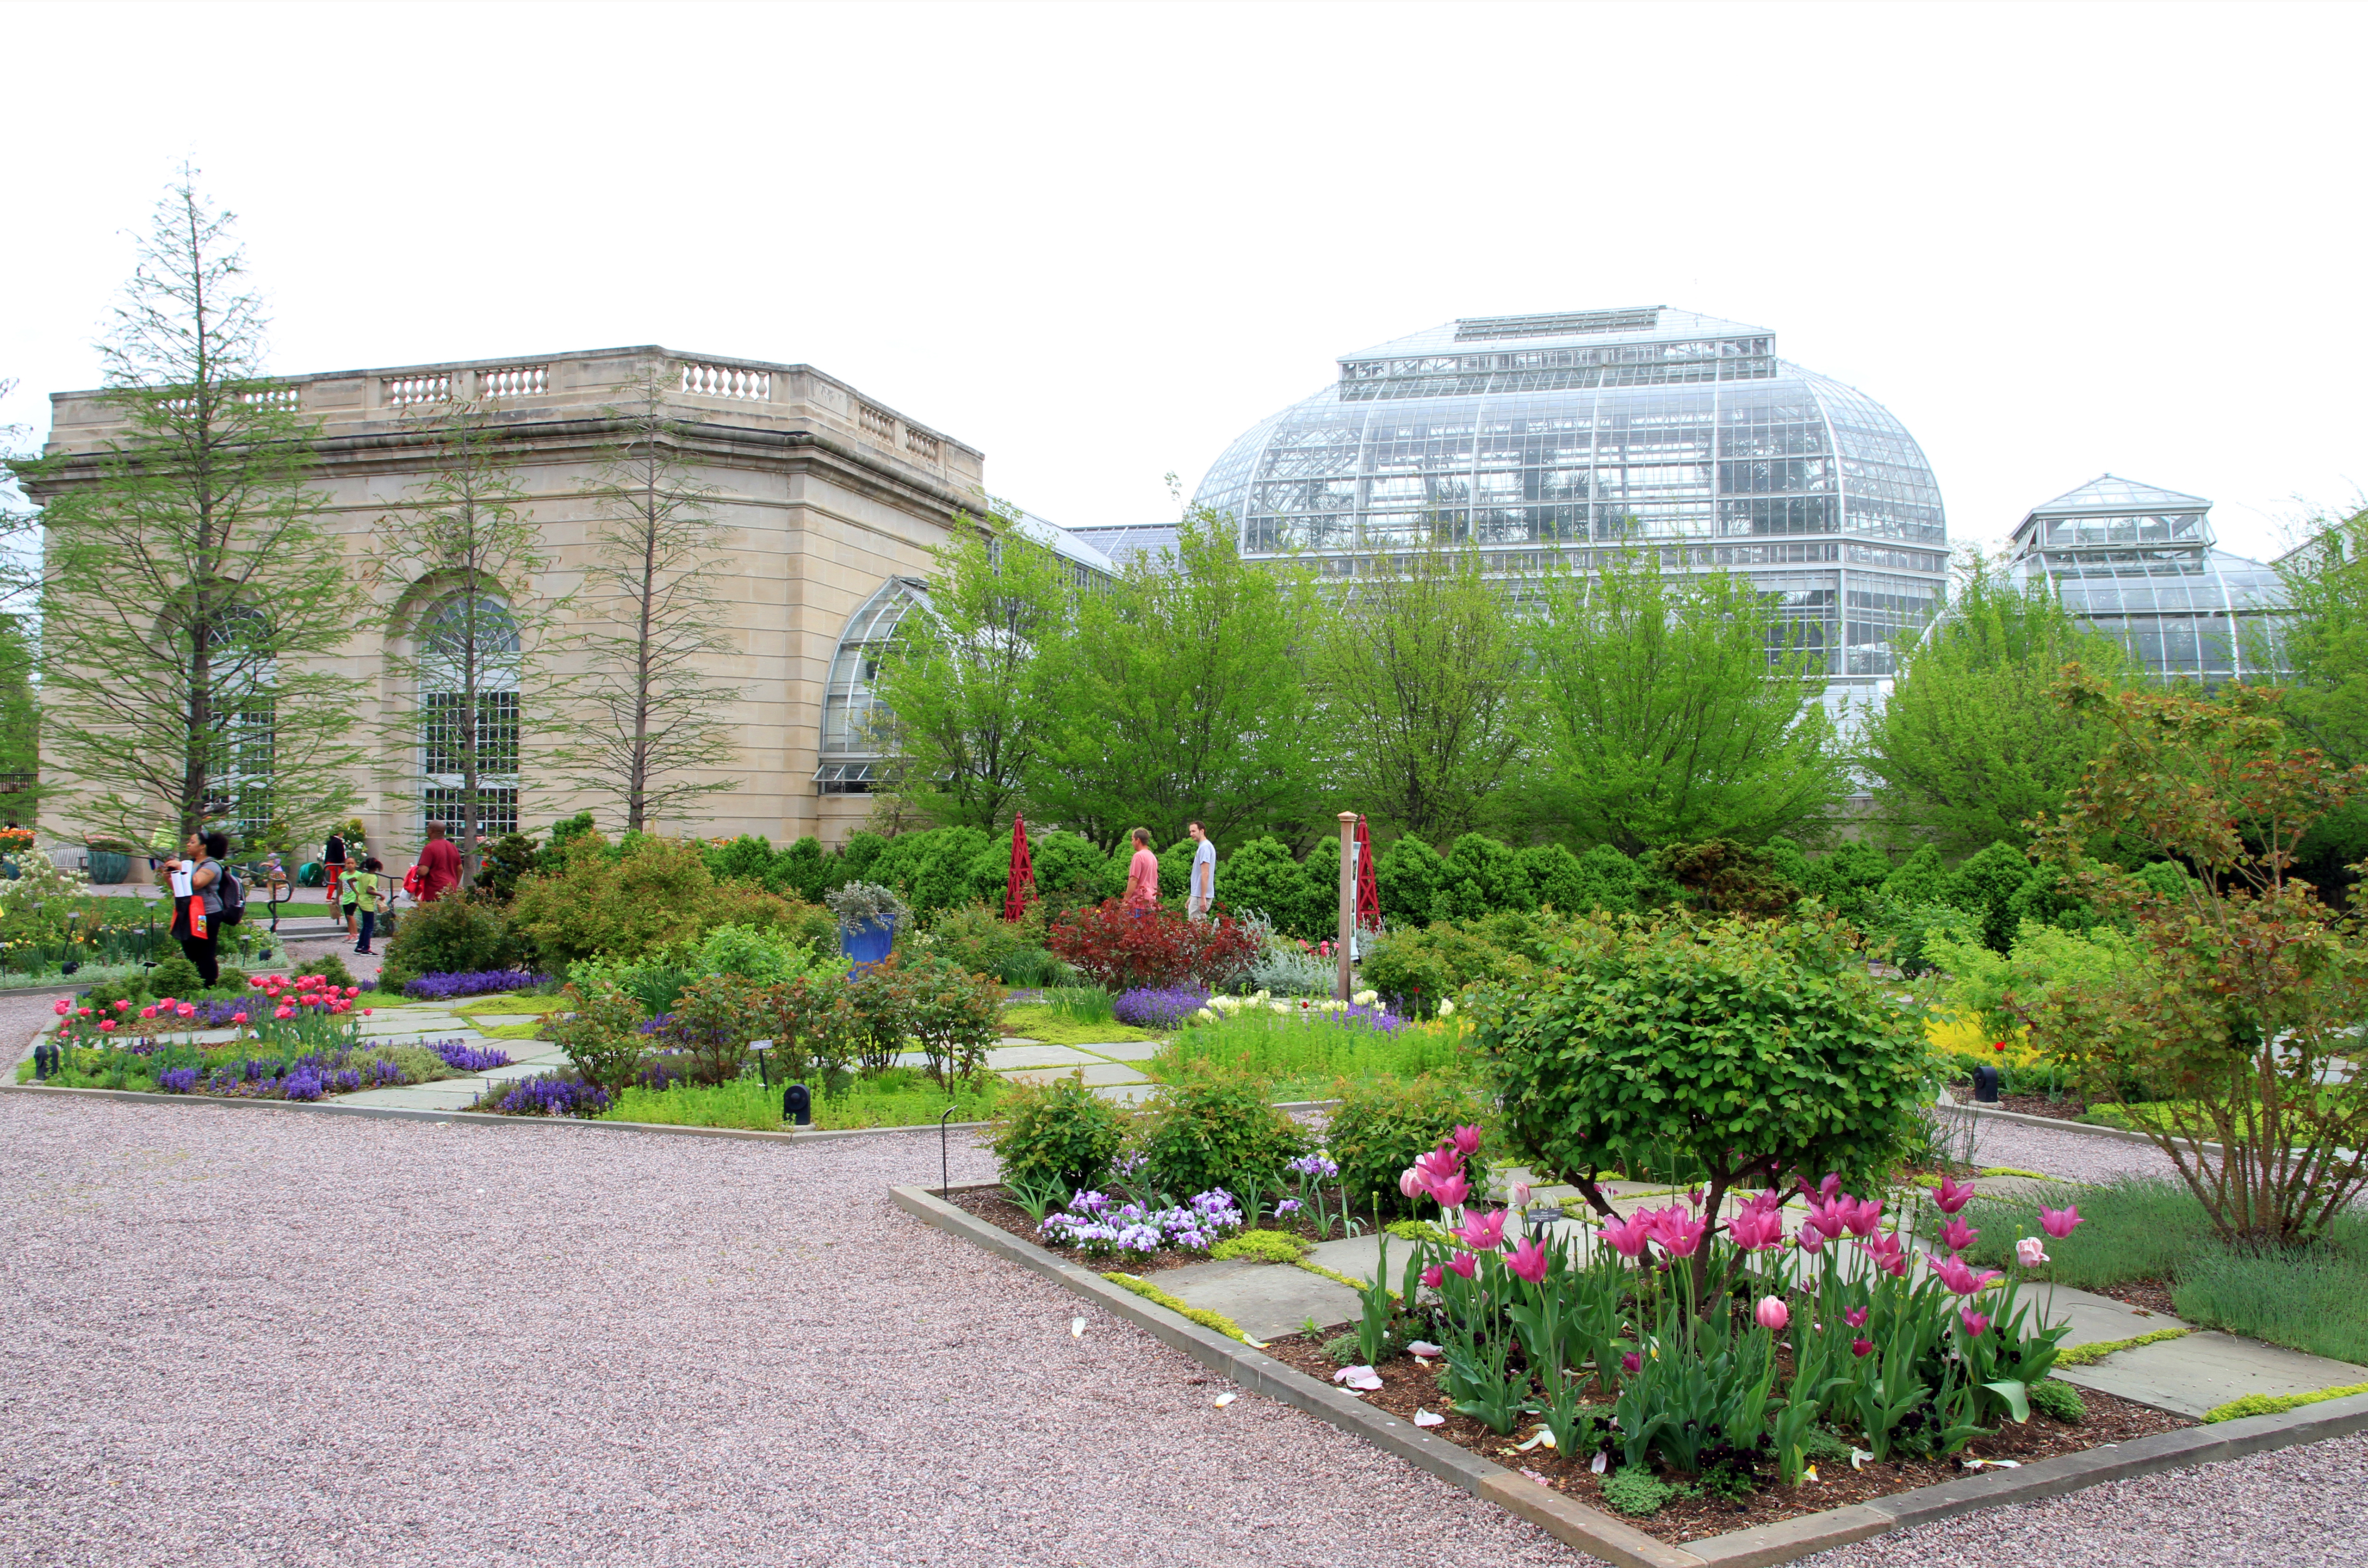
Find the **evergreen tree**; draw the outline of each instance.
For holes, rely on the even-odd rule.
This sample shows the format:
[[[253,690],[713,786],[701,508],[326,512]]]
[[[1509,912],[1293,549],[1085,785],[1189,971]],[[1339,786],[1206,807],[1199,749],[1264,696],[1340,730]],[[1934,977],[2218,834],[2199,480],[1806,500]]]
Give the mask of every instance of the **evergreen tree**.
[[[356,799],[347,773],[360,755],[347,740],[357,685],[325,665],[350,636],[359,589],[337,537],[321,524],[324,496],[305,487],[313,426],[297,413],[293,394],[262,378],[262,302],[247,289],[230,214],[211,209],[186,177],[161,200],[103,349],[106,404],[120,426],[97,458],[63,456],[14,465],[42,499],[45,747],[79,783],[70,814],[85,831],[143,843],[161,824],[177,836],[222,825],[250,843],[303,835],[350,810]]]

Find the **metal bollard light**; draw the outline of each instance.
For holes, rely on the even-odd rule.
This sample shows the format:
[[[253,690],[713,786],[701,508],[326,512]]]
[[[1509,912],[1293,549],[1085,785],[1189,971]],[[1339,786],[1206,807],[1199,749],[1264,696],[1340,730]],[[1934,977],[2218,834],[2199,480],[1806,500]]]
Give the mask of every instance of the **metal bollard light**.
[[[1999,1102],[2000,1074],[1994,1065],[1983,1064],[1975,1066],[1973,1073],[1975,1103],[1995,1104]]]
[[[807,1126],[811,1124],[811,1096],[807,1086],[801,1083],[791,1083],[784,1090],[782,1115],[784,1121],[796,1126]]]
[[[58,1047],[53,1044],[42,1044],[36,1047],[33,1056],[34,1063],[34,1077],[36,1081],[44,1081],[61,1067],[61,1054]]]

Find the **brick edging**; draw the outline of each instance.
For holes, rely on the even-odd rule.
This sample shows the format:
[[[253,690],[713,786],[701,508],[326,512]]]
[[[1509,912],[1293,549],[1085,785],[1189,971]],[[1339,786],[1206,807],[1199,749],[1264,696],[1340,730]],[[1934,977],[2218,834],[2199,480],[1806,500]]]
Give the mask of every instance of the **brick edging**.
[[[2184,1428],[1884,1496],[1678,1545],[1662,1542],[1617,1518],[1416,1427],[1221,1334],[1194,1324],[915,1187],[895,1186],[891,1198],[914,1217],[1059,1283],[1242,1385],[1320,1417],[1428,1472],[1520,1515],[1565,1542],[1623,1568],[1759,1568],[1967,1511],[2041,1499],[2113,1481],[2368,1431],[2368,1395],[2352,1396],[2271,1415]]]

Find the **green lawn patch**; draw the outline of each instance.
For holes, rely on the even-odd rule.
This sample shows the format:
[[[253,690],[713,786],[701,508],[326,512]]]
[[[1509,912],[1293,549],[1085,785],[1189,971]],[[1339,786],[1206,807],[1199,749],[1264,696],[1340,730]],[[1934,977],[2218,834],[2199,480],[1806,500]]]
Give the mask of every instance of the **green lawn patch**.
[[[480,1013],[496,1015],[543,1015],[563,1009],[568,1004],[564,995],[530,993],[496,993],[469,998],[453,1010],[456,1016],[470,1017]]]
[[[676,1085],[663,1091],[629,1088],[606,1115],[605,1119],[780,1131],[783,1088],[746,1077],[726,1085],[703,1086]],[[916,1126],[935,1123],[949,1106],[949,1096],[923,1074],[909,1068],[894,1068],[873,1079],[860,1080],[840,1096],[816,1098],[812,1107],[813,1127],[823,1130]],[[990,1074],[975,1088],[962,1085],[952,1098],[955,1121],[989,1120],[1008,1086]]]
[[[2302,1253],[2260,1253],[2221,1247],[2209,1248],[2183,1264],[2171,1290],[2174,1307],[2181,1317],[2239,1335],[2352,1363],[2368,1363],[2368,1256],[2333,1244]]]
[[[2013,1199],[1975,1197],[1962,1214],[1981,1234],[1967,1256],[1975,1266],[2009,1267],[2017,1237],[2040,1236],[2050,1257],[2046,1278],[2075,1289],[2094,1290],[2133,1280],[2170,1278],[2184,1261],[2214,1244],[2214,1233],[2200,1203],[2176,1178],[2135,1178],[2093,1187],[2066,1186],[2058,1191]],[[2050,1209],[2076,1203],[2084,1221],[2066,1238],[2044,1238],[2036,1215],[2043,1204]]]
[[[1153,1040],[1160,1037],[1147,1030],[1114,1022],[1088,1024],[1063,1015],[1042,1004],[1018,1004],[1005,1007],[1002,1017],[1005,1033],[1055,1045],[1088,1045],[1096,1043]]]
[[[1212,1023],[1195,1024],[1178,1032],[1144,1069],[1146,1077],[1165,1083],[1203,1062],[1224,1074],[1269,1081],[1276,1100],[1330,1098],[1341,1080],[1412,1079],[1429,1073],[1457,1070],[1461,1062],[1453,1037],[1446,1031],[1410,1027],[1386,1034],[1359,1026],[1247,1010]]]

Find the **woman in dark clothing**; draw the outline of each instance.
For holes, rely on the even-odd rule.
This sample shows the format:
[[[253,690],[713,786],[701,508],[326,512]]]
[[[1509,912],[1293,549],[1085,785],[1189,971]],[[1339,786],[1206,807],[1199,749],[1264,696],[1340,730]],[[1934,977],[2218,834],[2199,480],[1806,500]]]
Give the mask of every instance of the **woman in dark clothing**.
[[[228,853],[229,838],[220,832],[201,835],[190,835],[183,857],[165,861],[163,869],[173,881],[175,903],[172,931],[208,989],[215,985],[219,978],[217,949],[220,929],[222,857]],[[194,903],[205,915],[205,934],[202,937],[190,935],[189,909]],[[188,892],[184,893],[177,879],[186,872]]]
[[[326,901],[334,917],[341,903],[341,881],[347,864],[347,847],[342,835],[333,830],[326,840],[322,862],[326,888]],[[351,926],[348,922],[348,935],[352,934]]]

